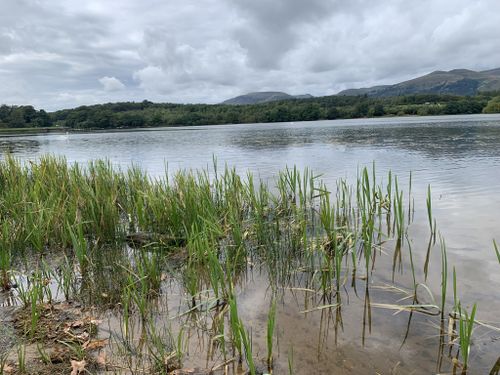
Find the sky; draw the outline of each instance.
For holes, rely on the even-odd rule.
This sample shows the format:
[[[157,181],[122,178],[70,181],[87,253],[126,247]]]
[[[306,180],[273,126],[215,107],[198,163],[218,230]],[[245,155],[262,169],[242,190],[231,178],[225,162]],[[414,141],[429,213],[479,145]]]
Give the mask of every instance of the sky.
[[[150,100],[157,102],[194,103],[217,103],[234,96],[255,91],[282,91],[292,94],[332,95],[344,89],[395,83],[437,70],[460,68],[482,70],[500,67],[500,0],[492,0],[212,0],[0,0],[0,104],[29,104],[51,110],[105,102]]]

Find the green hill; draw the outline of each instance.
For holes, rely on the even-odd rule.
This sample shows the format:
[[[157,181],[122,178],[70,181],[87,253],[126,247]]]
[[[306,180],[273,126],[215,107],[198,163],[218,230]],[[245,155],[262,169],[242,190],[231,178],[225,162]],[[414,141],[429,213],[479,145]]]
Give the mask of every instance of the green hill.
[[[305,99],[312,98],[310,94],[300,95],[293,96],[283,92],[253,92],[226,100],[221,104],[238,105],[244,105],[266,103],[276,101],[288,100],[299,99]]]
[[[500,68],[478,72],[465,69],[458,69],[447,71],[436,71],[426,75],[417,78],[392,85],[375,86],[370,88],[350,89],[342,91],[338,95],[350,96],[365,95],[376,97],[384,97],[417,94],[446,94],[466,96],[467,95],[474,95],[483,92],[500,91]]]

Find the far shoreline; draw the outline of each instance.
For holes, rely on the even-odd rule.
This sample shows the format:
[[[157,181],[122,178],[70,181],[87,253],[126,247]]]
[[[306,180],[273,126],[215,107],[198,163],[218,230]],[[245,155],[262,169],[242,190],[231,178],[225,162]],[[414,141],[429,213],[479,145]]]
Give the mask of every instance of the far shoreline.
[[[67,134],[90,134],[109,133],[130,132],[153,131],[165,131],[175,129],[194,129],[225,126],[238,126],[280,124],[294,124],[311,123],[334,122],[340,125],[358,125],[383,124],[386,120],[401,119],[403,124],[420,123],[424,119],[428,119],[434,122],[447,122],[448,119],[452,120],[457,118],[472,119],[476,118],[483,120],[500,120],[500,113],[483,113],[479,114],[469,114],[435,115],[430,116],[422,115],[364,117],[343,119],[330,119],[277,122],[237,123],[204,124],[198,125],[179,125],[144,127],[116,128],[89,128],[85,129],[81,128],[57,127],[29,128],[0,128],[0,138],[8,138],[22,136],[31,136],[52,134],[56,135]]]

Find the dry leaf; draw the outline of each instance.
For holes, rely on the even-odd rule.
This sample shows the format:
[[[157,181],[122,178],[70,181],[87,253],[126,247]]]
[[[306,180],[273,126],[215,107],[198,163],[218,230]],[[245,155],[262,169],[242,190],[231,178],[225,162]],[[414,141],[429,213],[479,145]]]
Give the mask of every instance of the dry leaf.
[[[78,321],[75,321],[71,323],[70,322],[70,327],[74,328],[78,328],[83,326],[84,324],[85,323],[81,320],[76,320]]]
[[[71,360],[71,366],[72,368],[71,375],[77,375],[84,371],[85,371],[86,360],[79,361]]]
[[[103,340],[98,340],[88,341],[83,344],[83,349],[89,350],[89,351],[103,348],[103,347],[107,346],[108,342],[108,340],[106,339],[101,339]]]
[[[14,369],[13,367],[7,364],[6,364],[4,365],[3,366],[2,373],[5,374],[9,374],[13,373]]]
[[[208,369],[198,368],[182,368],[184,369],[179,369],[175,370],[170,374],[174,375],[207,375],[211,373],[212,372]]]
[[[96,359],[97,364],[102,367],[106,367],[106,353],[103,349],[99,354]]]
[[[88,340],[90,336],[88,332],[85,331],[80,334],[75,336],[77,339],[84,342]]]
[[[185,368],[181,369],[173,370],[172,375],[180,375],[191,374],[195,372],[195,369],[193,368]]]
[[[68,348],[64,347],[56,346],[50,353],[50,361],[53,363],[62,363],[67,357],[68,352]]]

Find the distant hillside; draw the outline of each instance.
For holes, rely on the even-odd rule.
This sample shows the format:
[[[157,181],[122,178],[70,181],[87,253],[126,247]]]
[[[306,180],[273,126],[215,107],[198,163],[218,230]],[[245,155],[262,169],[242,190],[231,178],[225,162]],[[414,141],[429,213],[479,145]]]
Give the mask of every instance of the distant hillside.
[[[225,102],[236,103],[249,103],[245,105],[154,103],[146,100],[139,102],[122,102],[85,106],[48,113],[41,109],[37,110],[31,105],[19,106],[0,105],[0,135],[18,133],[24,129],[28,132],[38,129],[48,131],[52,128],[65,130],[120,129],[150,127],[250,123],[287,122],[343,119],[387,116],[444,115],[492,113],[500,113],[500,92],[489,91],[470,96],[431,93],[390,96],[360,95],[349,96],[343,95],[334,95],[318,97],[307,95],[298,97],[282,93],[254,93]],[[500,69],[482,73],[491,76],[500,73]],[[484,87],[492,87],[493,80],[486,86],[486,81],[481,82]],[[265,101],[257,104],[250,104],[250,100]],[[391,86],[377,89],[385,90]]]
[[[288,100],[299,99],[306,99],[314,97],[308,94],[295,96],[282,92],[254,92],[250,93],[226,100],[221,104],[240,105],[244,105],[266,103],[276,101]]]
[[[474,95],[482,92],[495,91],[500,91],[500,68],[491,70],[478,72],[465,69],[457,69],[449,71],[436,71],[418,78],[392,85],[375,86],[370,88],[350,89],[342,91],[338,95],[348,96],[365,95],[376,97],[382,97],[397,96],[415,94],[437,94],[468,95]]]

